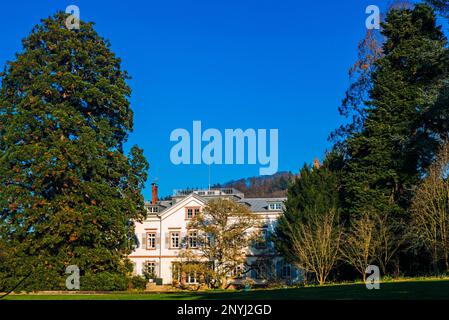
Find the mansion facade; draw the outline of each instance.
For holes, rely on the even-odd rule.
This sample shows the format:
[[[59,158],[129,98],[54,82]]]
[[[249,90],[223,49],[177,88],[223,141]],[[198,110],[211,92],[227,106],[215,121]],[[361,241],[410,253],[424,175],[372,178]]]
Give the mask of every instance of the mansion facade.
[[[148,213],[147,219],[142,223],[135,223],[135,229],[138,245],[129,257],[134,265],[134,271],[136,275],[150,274],[157,280],[158,284],[172,284],[174,280],[180,281],[187,285],[196,284],[198,280],[195,274],[184,275],[183,279],[179,279],[180,275],[176,273],[176,263],[180,261],[179,253],[187,244],[192,250],[198,245],[196,240],[198,235],[196,231],[188,229],[188,224],[194,215],[200,213],[210,199],[219,198],[228,198],[248,206],[253,214],[258,216],[262,224],[261,234],[267,239],[274,229],[276,222],[284,207],[285,198],[245,198],[243,193],[235,189],[229,188],[202,190],[192,190],[178,191],[172,196],[171,200],[159,201],[157,194],[157,185],[153,184],[152,189],[152,202],[145,202]],[[244,270],[244,275],[238,279],[234,279],[236,283],[250,279],[255,283],[263,284],[272,278],[278,279],[287,283],[293,283],[301,280],[301,273],[291,265],[284,262],[283,258],[276,253],[271,242],[267,241],[262,247],[259,242],[252,245],[246,251],[247,264],[241,268],[247,268],[261,258],[268,262],[271,272],[262,274],[259,270],[252,268]]]

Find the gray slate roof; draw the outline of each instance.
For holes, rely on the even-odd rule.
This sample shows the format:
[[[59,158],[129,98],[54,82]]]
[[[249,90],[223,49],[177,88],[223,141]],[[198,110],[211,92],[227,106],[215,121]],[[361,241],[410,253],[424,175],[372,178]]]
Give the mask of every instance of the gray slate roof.
[[[287,199],[285,198],[245,198],[241,200],[238,202],[243,203],[247,203],[250,207],[252,212],[263,212],[270,211],[269,208],[269,203],[278,202],[282,203]]]
[[[270,212],[269,208],[269,204],[275,202],[284,204],[283,203],[287,198],[244,198],[244,194],[237,190],[233,190],[237,193],[238,192],[239,197],[236,197],[234,193],[227,195],[231,198],[233,198],[239,202],[239,203],[246,204],[249,206],[252,212]],[[160,201],[157,203],[160,209],[159,210],[159,214],[174,204],[174,201]],[[206,202],[215,196],[208,196],[202,197],[200,194],[199,197],[203,198]],[[145,205],[147,206],[151,206],[151,202],[146,202]]]

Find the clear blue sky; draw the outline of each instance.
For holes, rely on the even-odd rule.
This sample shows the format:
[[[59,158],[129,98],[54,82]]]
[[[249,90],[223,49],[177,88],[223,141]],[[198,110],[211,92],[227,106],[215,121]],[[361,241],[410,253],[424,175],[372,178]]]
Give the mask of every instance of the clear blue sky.
[[[130,135],[128,145],[140,144],[151,166],[145,197],[150,198],[150,183],[157,177],[162,195],[170,194],[173,189],[208,186],[208,167],[204,165],[176,166],[170,162],[169,153],[173,143],[169,141],[171,131],[177,128],[191,129],[193,120],[202,120],[203,127],[223,130],[229,128],[279,129],[279,171],[287,170],[297,172],[304,162],[312,162],[315,156],[322,157],[329,145],[327,135],[342,122],[337,110],[348,84],[348,68],[356,60],[357,46],[365,31],[365,9],[372,1],[359,0],[355,1],[241,0],[88,1],[39,1],[2,1],[0,65],[14,58],[14,53],[21,49],[21,41],[40,20],[71,4],[79,6],[82,20],[95,22],[98,33],[111,41],[112,48],[123,61],[123,67],[133,76],[129,83],[133,90],[132,105],[135,115],[135,131]],[[259,166],[222,165],[211,167],[211,183],[258,175]],[[379,0],[378,5],[386,4],[386,0]]]

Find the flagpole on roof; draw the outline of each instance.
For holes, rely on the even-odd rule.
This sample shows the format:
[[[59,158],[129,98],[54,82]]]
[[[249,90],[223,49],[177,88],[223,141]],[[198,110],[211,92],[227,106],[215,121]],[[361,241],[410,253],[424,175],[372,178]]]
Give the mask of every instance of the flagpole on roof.
[[[208,189],[210,192],[211,188],[211,166],[209,163],[208,168]]]

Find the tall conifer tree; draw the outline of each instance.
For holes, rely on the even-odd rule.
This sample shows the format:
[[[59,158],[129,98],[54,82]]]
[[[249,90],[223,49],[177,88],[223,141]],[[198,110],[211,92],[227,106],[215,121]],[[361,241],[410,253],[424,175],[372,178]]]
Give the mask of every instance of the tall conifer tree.
[[[348,208],[351,213],[359,215],[363,213],[391,213],[395,216],[402,215],[408,207],[414,187],[423,171],[429,164],[440,141],[441,136],[445,134],[444,126],[437,126],[439,115],[435,111],[435,103],[448,78],[449,58],[446,39],[436,21],[434,13],[429,6],[421,4],[411,9],[390,10],[384,24],[382,33],[386,38],[383,48],[384,56],[376,62],[376,67],[372,77],[373,83],[365,121],[361,131],[352,135],[346,142],[349,160],[344,180]]]
[[[121,67],[121,62],[111,50],[109,43],[95,32],[92,23],[81,23],[79,30],[70,30],[65,27],[66,14],[59,13],[42,21],[23,42],[23,48],[14,61],[8,63],[3,73],[0,94],[0,239],[9,250],[6,258],[2,257],[0,270],[5,289],[31,271],[32,275],[24,285],[34,289],[56,289],[65,287],[65,267],[76,264],[86,276],[123,275],[128,271],[124,258],[132,250],[134,233],[132,220],[140,220],[145,217],[144,202],[141,190],[147,177],[148,165],[140,148],[134,146],[127,157],[124,153],[124,144],[133,127],[133,115],[129,100],[131,91],[126,82],[128,75]]]
[[[320,219],[331,212],[338,214],[340,209],[339,196],[339,182],[338,175],[332,172],[330,167],[335,160],[325,161],[324,165],[320,167],[311,167],[304,165],[299,174],[289,186],[287,194],[287,199],[285,203],[285,209],[278,221],[273,239],[275,243],[277,250],[283,254],[289,261],[295,261],[298,257],[294,256],[292,248],[294,236],[295,232],[303,225],[315,220]]]

